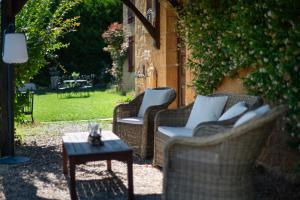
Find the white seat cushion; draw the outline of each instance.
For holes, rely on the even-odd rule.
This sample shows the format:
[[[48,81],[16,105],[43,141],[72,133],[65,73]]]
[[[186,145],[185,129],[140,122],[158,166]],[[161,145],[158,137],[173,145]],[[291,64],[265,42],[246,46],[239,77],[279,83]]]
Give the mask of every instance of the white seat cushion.
[[[189,129],[185,127],[173,127],[163,126],[159,126],[158,129],[158,131],[170,137],[179,136],[193,136],[193,130],[191,129]]]
[[[219,121],[230,119],[239,115],[246,111],[248,109],[245,102],[246,101],[242,101],[237,103],[231,107],[225,112],[222,115],[218,120]]]
[[[128,118],[118,118],[117,121],[118,122],[126,123],[131,124],[143,124],[143,118],[137,117],[130,117]]]
[[[236,127],[241,125],[247,122],[255,117],[260,117],[267,113],[270,109],[270,106],[268,105],[264,105],[260,107],[255,110],[251,111],[250,111],[246,113],[242,116],[241,117],[240,119],[236,121],[233,127]]]
[[[151,89],[146,89],[145,92],[141,106],[138,113],[138,117],[144,117],[144,115],[148,107],[152,106],[159,105],[166,103],[171,95],[172,89],[155,90]]]
[[[226,96],[214,97],[210,97],[198,95],[195,101],[188,120],[185,128],[194,129],[199,123],[203,122],[212,121],[217,121],[221,114],[227,101],[228,97]]]

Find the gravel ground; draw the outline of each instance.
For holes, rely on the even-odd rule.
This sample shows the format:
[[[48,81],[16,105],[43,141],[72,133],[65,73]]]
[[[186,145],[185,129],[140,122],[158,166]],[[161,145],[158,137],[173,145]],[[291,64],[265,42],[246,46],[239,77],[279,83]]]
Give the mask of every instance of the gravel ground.
[[[16,154],[30,157],[30,162],[25,164],[12,166],[0,165],[0,199],[15,200],[33,200],[56,199],[62,200],[66,199],[70,199],[68,187],[68,179],[63,175],[62,170],[61,141],[61,135],[66,132],[82,131],[87,130],[87,122],[78,122],[74,123],[56,123],[38,124],[18,127],[17,130],[24,134],[24,144],[16,149]],[[77,188],[79,199],[127,199],[127,169],[125,163],[117,161],[112,161],[112,173],[106,172],[106,162],[92,162],[85,165],[79,165],[76,170]],[[300,185],[291,184],[276,176],[268,173],[260,167],[256,167],[255,172],[255,185],[257,192],[257,199],[262,200],[279,200],[300,199]],[[134,177],[134,190],[136,199],[160,199],[162,188],[162,172],[158,169],[151,166],[151,161],[142,161],[135,156],[133,169]],[[110,122],[102,122],[102,126],[107,129],[111,128]]]

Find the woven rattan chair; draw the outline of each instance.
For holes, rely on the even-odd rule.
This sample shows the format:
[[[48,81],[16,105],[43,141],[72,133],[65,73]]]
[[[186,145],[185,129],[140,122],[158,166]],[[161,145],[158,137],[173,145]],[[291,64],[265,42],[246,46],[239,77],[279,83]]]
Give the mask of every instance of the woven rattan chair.
[[[157,115],[155,120],[154,149],[154,153],[153,164],[157,166],[162,166],[163,162],[163,149],[170,137],[158,131],[158,126],[180,127],[184,127],[186,124],[190,114],[193,107],[193,103],[178,109],[164,110],[160,111]],[[255,108],[263,104],[262,98],[255,96],[246,95],[227,93],[216,93],[209,96],[228,96],[228,99],[223,112],[224,112],[233,105],[241,101],[245,101],[249,108]],[[223,124],[232,123],[230,119],[229,121],[222,121]]]
[[[221,132],[207,136],[193,137],[175,137],[170,140],[165,147],[164,152],[165,158],[163,168],[164,177],[163,184],[163,200],[194,200],[198,199],[205,200],[251,200],[255,199],[255,194],[252,182],[252,173],[255,161],[259,155],[267,137],[271,132],[276,122],[287,110],[285,106],[280,106],[273,109],[263,116],[258,118],[255,118],[240,126]]]
[[[160,105],[151,106],[146,110],[144,115],[142,124],[135,124],[119,122],[117,118],[136,117],[138,114],[139,110],[142,103],[145,92],[141,93],[137,97],[127,104],[121,104],[117,106],[114,110],[113,125],[113,132],[133,148],[134,152],[139,155],[144,159],[149,156],[153,156],[154,130],[154,118],[157,112],[163,109],[165,109],[175,100],[176,96],[176,92],[172,89],[168,99],[164,104]],[[171,89],[167,87],[163,87],[161,88],[155,88],[155,90]]]

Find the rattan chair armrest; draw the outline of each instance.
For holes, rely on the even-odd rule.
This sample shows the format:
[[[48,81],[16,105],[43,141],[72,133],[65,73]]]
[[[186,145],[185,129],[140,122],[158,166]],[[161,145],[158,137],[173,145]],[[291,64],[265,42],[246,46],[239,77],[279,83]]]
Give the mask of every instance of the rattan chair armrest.
[[[151,118],[154,120],[155,117],[158,112],[165,109],[167,107],[163,105],[155,105],[157,106],[152,106],[148,107],[146,111],[145,112],[144,117],[144,121]]]
[[[200,137],[213,135],[219,133],[225,132],[233,128],[233,125],[229,125],[219,122],[221,121],[215,121],[217,122],[203,123],[202,123],[196,126],[193,130],[193,136]]]
[[[185,126],[186,123],[190,114],[192,108],[192,104],[189,105],[178,109],[166,109],[158,112],[155,118],[155,126],[167,126],[176,127]]]
[[[139,108],[137,105],[125,104],[119,104],[119,105],[115,107],[114,112],[114,118],[120,117],[119,118],[129,117],[133,117],[137,116],[137,115]]]

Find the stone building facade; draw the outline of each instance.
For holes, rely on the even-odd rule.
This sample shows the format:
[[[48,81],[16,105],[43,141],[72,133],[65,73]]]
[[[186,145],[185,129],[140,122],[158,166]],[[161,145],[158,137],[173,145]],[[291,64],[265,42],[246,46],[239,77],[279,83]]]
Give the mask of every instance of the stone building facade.
[[[132,62],[134,58],[134,49],[135,43],[134,45],[135,32],[134,27],[135,29],[135,21],[134,14],[126,7],[128,6],[123,5],[123,30],[125,34],[125,39],[127,43],[128,41],[128,56],[123,65],[122,89],[122,91],[126,92],[134,90],[135,86],[135,67],[134,62]]]
[[[147,88],[162,87],[168,86],[174,88],[177,93],[177,100],[169,107],[174,108],[189,104],[195,100],[196,93],[192,86],[193,74],[184,67],[189,54],[188,49],[179,49],[178,46],[179,39],[176,31],[177,21],[177,17],[176,10],[168,0],[160,0],[160,39],[160,49],[155,47],[153,39],[144,26],[141,21],[135,18],[134,30],[135,36],[135,90],[136,94],[140,93]],[[267,146],[263,151],[259,160],[265,167],[294,181],[299,180],[300,174],[290,173],[299,160],[299,155],[292,150],[287,146],[288,134],[281,130],[279,125],[273,132],[269,138]],[[215,92],[246,93],[241,78],[246,76],[252,69],[250,68],[242,70],[238,73],[237,77],[233,78],[226,77]],[[140,12],[146,17],[149,0],[136,0],[135,5]]]
[[[177,16],[176,9],[166,0],[160,0],[160,28],[160,47],[159,49],[155,47],[153,39],[144,26],[136,17],[134,25],[135,49],[135,91],[137,94],[143,91],[147,88],[162,87],[168,86],[174,88],[177,93],[177,100],[170,106],[173,108],[188,104],[194,101],[196,93],[192,86],[192,73],[184,67],[185,62],[188,56],[188,52],[184,49],[179,49],[178,46],[179,40],[176,29],[177,27]],[[226,78],[217,91],[236,92],[242,93],[244,92],[241,80],[239,78],[233,79]],[[148,17],[147,6],[149,10],[149,0],[141,0],[135,1],[135,5],[144,16]],[[247,72],[243,71],[239,75],[244,76]],[[155,12],[154,7],[152,7],[154,15],[152,18],[155,17]],[[127,11],[124,8],[124,13]]]

